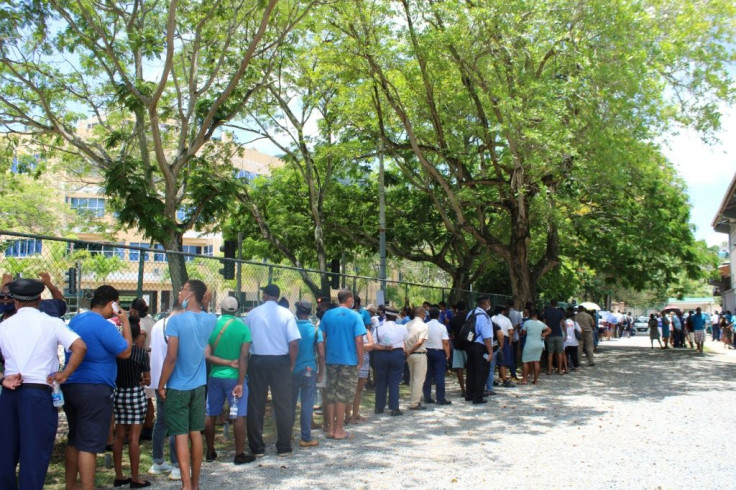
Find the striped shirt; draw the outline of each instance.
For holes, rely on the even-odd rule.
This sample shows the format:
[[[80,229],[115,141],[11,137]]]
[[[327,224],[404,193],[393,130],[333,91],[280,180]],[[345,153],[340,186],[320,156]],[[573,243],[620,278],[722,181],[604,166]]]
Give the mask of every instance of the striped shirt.
[[[119,388],[129,388],[141,386],[142,377],[142,373],[151,371],[147,353],[136,345],[133,345],[130,358],[124,359],[117,358],[117,373],[116,386]]]

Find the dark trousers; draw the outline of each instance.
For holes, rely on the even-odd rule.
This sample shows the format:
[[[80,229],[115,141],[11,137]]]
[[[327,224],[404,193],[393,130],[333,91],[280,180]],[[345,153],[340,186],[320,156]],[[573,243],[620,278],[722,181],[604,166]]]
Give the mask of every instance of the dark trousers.
[[[249,360],[248,373],[248,414],[246,418],[249,448],[253,454],[261,454],[265,452],[265,446],[263,440],[263,428],[265,408],[269,386],[271,391],[272,402],[277,431],[277,439],[276,448],[279,453],[291,451],[291,440],[294,417],[292,406],[292,376],[289,356],[272,356],[252,355]]]
[[[484,344],[473,342],[466,351],[468,355],[467,366],[466,399],[476,402],[483,400],[484,387],[490,370],[490,363],[482,356],[488,352]]]
[[[403,370],[405,358],[403,351],[400,349],[390,351],[375,351],[374,356],[375,382],[376,386],[375,397],[375,410],[384,410],[386,405],[388,391],[388,405],[390,410],[399,410],[399,389],[403,374]]]
[[[572,367],[577,368],[580,366],[578,357],[579,347],[577,346],[566,346],[565,349],[566,356],[571,360]],[[570,366],[567,367],[570,368]]]
[[[517,366],[521,364],[521,344],[520,340],[512,341],[512,361],[513,363],[511,367],[511,373],[512,377],[517,378]]]
[[[58,411],[53,406],[50,391],[21,386],[15,390],[3,389],[0,395],[0,418],[3,428],[0,440],[0,488],[6,489],[39,490],[43,488],[54,444],[58,421]],[[16,480],[16,466],[20,463],[18,478]]]
[[[427,349],[427,372],[423,388],[423,393],[425,402],[431,398],[431,388],[433,380],[436,385],[436,395],[437,401],[445,401],[445,381],[446,361],[444,349]]]

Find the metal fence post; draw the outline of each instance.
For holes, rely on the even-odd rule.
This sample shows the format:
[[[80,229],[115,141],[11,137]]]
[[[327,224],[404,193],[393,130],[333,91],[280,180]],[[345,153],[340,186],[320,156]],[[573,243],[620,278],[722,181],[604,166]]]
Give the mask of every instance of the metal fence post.
[[[141,297],[143,290],[143,278],[145,262],[145,254],[148,252],[139,251],[139,258],[138,273],[137,282],[136,297]]]

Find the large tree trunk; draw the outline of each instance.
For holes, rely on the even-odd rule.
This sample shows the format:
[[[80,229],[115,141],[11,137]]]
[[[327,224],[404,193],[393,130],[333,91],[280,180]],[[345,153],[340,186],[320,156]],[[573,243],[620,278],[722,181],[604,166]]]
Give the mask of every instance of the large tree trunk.
[[[176,298],[176,296],[188,279],[188,274],[186,268],[185,256],[179,254],[167,254],[167,258],[173,293],[173,298]],[[181,251],[182,245],[183,234],[176,231],[172,231],[167,236],[162,245],[167,250]]]

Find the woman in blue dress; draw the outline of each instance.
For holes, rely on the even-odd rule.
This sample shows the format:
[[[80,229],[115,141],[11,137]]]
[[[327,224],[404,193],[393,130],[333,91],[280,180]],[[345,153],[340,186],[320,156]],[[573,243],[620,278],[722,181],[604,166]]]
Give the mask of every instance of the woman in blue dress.
[[[529,373],[533,372],[533,379],[532,384],[537,384],[540,371],[540,360],[542,352],[544,348],[544,338],[550,334],[551,330],[547,325],[538,320],[538,314],[536,310],[531,308],[529,312],[529,319],[523,325],[521,333],[526,339],[522,353],[523,369],[522,382],[519,384],[527,384]]]

